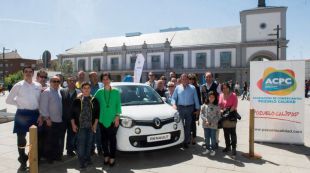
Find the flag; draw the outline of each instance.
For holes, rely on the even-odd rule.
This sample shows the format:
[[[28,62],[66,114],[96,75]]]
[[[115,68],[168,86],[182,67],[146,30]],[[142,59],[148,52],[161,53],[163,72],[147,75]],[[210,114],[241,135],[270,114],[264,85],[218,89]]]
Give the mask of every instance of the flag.
[[[135,61],[134,76],[134,81],[135,83],[139,83],[141,78],[142,73],[145,59],[143,55],[141,54],[137,54],[136,63]]]

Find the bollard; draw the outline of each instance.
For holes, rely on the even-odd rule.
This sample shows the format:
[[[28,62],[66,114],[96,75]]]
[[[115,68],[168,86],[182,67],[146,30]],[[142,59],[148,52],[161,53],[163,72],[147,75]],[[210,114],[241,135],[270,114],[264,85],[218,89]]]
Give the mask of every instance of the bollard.
[[[249,153],[247,153],[243,154],[243,156],[248,158],[251,159],[261,159],[262,157],[254,152],[254,121],[255,111],[254,109],[250,109],[249,126]]]
[[[32,125],[29,130],[30,145],[29,150],[29,163],[30,173],[38,173],[38,148],[37,131],[37,127],[33,125]]]

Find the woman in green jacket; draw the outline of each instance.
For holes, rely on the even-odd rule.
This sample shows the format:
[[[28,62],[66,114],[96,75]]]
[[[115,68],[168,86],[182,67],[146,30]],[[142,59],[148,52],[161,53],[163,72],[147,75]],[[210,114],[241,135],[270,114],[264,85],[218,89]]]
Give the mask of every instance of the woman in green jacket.
[[[104,164],[109,164],[110,166],[114,166],[115,162],[116,142],[116,136],[120,120],[119,117],[121,113],[121,103],[120,94],[118,90],[114,88],[112,88],[110,84],[111,82],[111,78],[109,73],[105,72],[106,73],[101,74],[100,78],[104,85],[104,88],[98,90],[95,95],[94,97],[98,100],[100,106],[99,125],[101,130],[102,138],[102,142],[104,154]]]

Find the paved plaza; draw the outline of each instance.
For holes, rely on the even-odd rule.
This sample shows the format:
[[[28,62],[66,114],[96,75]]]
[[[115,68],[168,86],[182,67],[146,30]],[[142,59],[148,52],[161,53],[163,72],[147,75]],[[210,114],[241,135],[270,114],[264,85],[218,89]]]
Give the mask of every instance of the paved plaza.
[[[130,153],[118,152],[116,165],[112,168],[102,165],[102,157],[94,156],[93,158],[94,164],[82,172],[96,173],[102,172],[129,173],[133,172],[142,173],[163,173],[167,172],[188,173],[210,173],[214,172],[218,173],[233,172],[276,172],[291,173],[295,172],[302,173],[310,173],[310,128],[308,125],[310,122],[309,114],[310,110],[310,99],[306,99],[305,104],[305,146],[263,143],[255,143],[255,151],[263,156],[261,160],[249,160],[241,155],[248,152],[249,129],[248,131],[249,121],[248,117],[249,111],[249,101],[243,101],[239,100],[238,110],[242,116],[242,120],[238,122],[237,127],[238,142],[237,153],[235,160],[228,155],[224,155],[221,151],[224,145],[223,133],[221,130],[220,148],[214,157],[207,155],[202,155],[203,131],[201,125],[198,126],[197,137],[198,144],[194,145],[190,145],[190,148],[184,150],[178,147],[174,147],[160,150],[145,152],[136,152]],[[0,173],[16,173],[19,166],[17,159],[16,136],[12,132],[13,126],[13,122],[9,122],[0,125]],[[49,173],[79,172],[77,158],[67,158],[65,155],[64,161],[51,164],[44,163],[39,167],[40,172]],[[10,112],[14,112],[15,108],[4,103],[5,96],[0,96],[0,110],[6,108]]]

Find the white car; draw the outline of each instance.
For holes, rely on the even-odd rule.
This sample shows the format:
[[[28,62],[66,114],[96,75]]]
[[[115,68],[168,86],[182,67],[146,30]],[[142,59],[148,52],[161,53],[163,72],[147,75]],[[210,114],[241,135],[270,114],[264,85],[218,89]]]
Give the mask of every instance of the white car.
[[[147,85],[138,83],[121,82],[119,83],[111,83],[112,87],[117,88],[121,93],[122,111],[120,125],[117,134],[117,149],[120,151],[142,151],[159,149],[174,146],[184,142],[184,128],[179,116],[178,112],[169,105],[158,95],[154,89]]]

